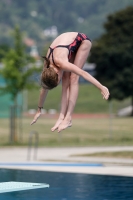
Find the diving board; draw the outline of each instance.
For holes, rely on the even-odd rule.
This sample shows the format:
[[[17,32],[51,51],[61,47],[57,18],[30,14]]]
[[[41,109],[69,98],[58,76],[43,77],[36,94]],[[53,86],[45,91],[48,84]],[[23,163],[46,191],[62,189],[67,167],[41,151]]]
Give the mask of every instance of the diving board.
[[[17,191],[27,190],[34,189],[45,188],[49,187],[49,184],[43,183],[37,183],[21,182],[16,182],[10,181],[12,182],[4,182],[0,183],[0,193],[12,192]]]

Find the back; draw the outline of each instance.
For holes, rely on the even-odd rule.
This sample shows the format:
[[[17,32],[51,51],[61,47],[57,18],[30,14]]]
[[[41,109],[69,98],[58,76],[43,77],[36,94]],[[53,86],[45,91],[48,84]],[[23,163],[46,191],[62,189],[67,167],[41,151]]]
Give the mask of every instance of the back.
[[[50,48],[53,48],[58,45],[68,45],[72,43],[76,37],[78,33],[79,32],[66,32],[68,33],[64,33],[60,35],[54,40],[50,46],[52,47]]]

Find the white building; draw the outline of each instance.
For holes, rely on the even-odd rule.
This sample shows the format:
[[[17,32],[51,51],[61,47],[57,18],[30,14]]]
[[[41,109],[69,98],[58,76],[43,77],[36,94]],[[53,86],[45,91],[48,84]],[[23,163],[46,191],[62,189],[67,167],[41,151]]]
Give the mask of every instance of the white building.
[[[43,31],[43,35],[46,37],[50,37],[54,38],[58,36],[58,31],[56,26],[52,26],[48,28]]]

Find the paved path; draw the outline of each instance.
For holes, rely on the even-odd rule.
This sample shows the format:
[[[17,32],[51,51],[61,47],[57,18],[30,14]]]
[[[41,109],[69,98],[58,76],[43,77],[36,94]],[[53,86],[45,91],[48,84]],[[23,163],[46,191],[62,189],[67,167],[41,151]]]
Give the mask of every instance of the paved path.
[[[33,157],[34,152],[32,149],[31,155],[31,159],[29,162],[27,159],[27,155],[28,149],[24,147],[24,148],[17,147],[14,147],[10,148],[0,148],[0,167],[3,168],[16,168],[18,169],[37,170],[51,171],[68,172],[82,173],[95,174],[113,175],[132,176],[133,178],[133,159],[121,159],[90,157],[86,157],[76,156],[74,155],[80,154],[93,153],[97,152],[118,151],[133,151],[133,147],[72,147],[66,148],[68,147],[62,148],[40,148],[38,149],[37,160],[34,160]],[[61,166],[54,166],[54,163],[81,163],[84,165],[82,166],[71,166],[65,165]],[[90,164],[90,166],[85,166],[84,163]],[[102,166],[97,166],[97,164],[102,164]],[[96,164],[96,166],[92,166],[92,164]],[[48,164],[49,162],[49,165],[45,165]]]

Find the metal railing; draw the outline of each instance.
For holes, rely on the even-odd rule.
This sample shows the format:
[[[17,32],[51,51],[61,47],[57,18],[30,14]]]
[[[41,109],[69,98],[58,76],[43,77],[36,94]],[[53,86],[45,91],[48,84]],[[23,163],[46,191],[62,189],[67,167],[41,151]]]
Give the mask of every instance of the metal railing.
[[[35,161],[37,158],[37,153],[38,147],[39,135],[37,131],[31,131],[29,135],[28,151],[27,156],[27,160],[30,160],[31,158],[31,151],[33,144],[33,135],[35,139],[34,144],[34,157],[33,157]]]

